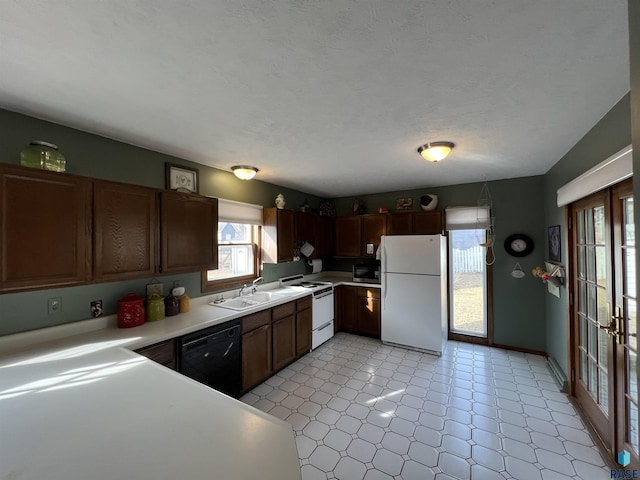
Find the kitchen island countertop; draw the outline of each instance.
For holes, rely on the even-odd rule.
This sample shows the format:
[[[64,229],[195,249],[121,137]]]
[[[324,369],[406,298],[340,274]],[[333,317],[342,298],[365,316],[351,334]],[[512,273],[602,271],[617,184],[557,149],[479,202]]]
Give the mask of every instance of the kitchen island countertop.
[[[0,466],[0,479],[48,480],[177,479],[270,479],[275,480],[300,479],[299,462],[291,426],[284,422],[122,348],[112,348],[72,357],[40,361],[36,358],[0,368]]]

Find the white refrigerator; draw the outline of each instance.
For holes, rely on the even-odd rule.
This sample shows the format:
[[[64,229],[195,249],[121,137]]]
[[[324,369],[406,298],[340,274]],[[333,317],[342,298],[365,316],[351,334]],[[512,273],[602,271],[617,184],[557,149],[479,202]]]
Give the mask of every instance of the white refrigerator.
[[[411,235],[409,236],[382,236],[380,248],[382,299],[381,336],[383,343],[401,346],[441,356],[447,339],[447,259],[446,238],[441,235]]]

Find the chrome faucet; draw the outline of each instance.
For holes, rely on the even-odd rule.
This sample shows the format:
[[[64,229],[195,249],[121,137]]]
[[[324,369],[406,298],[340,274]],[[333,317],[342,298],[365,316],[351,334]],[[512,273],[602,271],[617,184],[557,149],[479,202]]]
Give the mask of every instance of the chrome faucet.
[[[244,290],[248,288],[248,285],[244,283],[239,292],[239,297],[243,297],[244,295]]]
[[[257,277],[252,283],[252,291],[251,289],[252,294],[255,294],[257,290],[256,285],[258,284],[256,283],[262,282],[263,278],[264,277]]]

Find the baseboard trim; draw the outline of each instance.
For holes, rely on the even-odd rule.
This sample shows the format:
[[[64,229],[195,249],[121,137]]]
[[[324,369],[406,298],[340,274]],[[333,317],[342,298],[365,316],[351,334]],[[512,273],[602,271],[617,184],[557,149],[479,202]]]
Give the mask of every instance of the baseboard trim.
[[[499,344],[494,343],[490,346],[494,347],[507,350],[515,351],[528,354],[540,355],[546,357],[547,357],[547,353],[543,351],[541,351],[530,349],[518,347]]]
[[[547,357],[547,367],[553,378],[560,389],[562,393],[568,393],[569,389],[568,379],[557,362],[551,357]]]

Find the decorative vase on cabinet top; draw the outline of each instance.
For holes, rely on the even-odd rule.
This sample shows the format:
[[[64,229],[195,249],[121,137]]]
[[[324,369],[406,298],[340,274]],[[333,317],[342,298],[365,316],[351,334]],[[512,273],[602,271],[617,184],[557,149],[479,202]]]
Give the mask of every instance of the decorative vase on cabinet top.
[[[58,146],[54,144],[42,141],[31,141],[29,145],[20,153],[21,161],[21,165],[30,167],[39,168],[52,171],[63,172],[66,170],[66,160],[63,154],[58,151]]]

